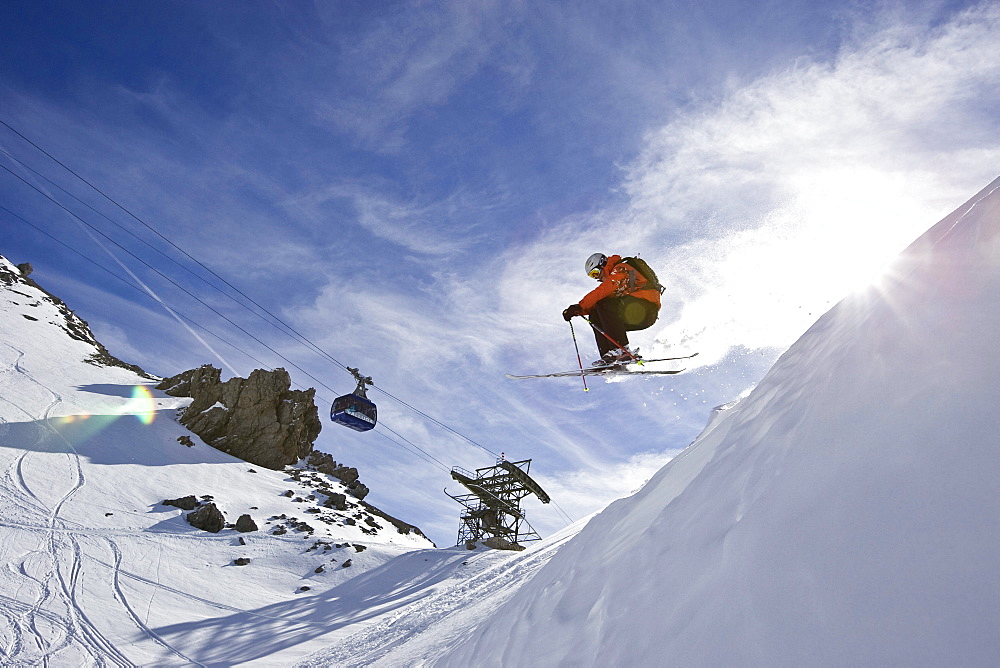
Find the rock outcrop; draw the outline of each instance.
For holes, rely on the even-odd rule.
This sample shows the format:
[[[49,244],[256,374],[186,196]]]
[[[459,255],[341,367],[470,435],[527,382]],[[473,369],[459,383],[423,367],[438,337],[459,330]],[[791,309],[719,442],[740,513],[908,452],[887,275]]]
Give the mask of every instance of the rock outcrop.
[[[157,387],[171,396],[193,398],[192,402],[183,412],[179,421],[207,443],[218,449],[257,465],[276,470],[295,463],[309,454],[321,429],[319,414],[314,402],[315,390],[291,390],[290,375],[282,367],[271,371],[257,369],[246,379],[235,377],[221,383],[221,370],[208,364],[163,380]]]
[[[370,491],[368,487],[359,481],[359,473],[356,468],[339,465],[330,454],[314,451],[309,454],[307,464],[315,470],[330,475],[342,481],[352,495],[362,501]]]
[[[175,499],[170,499],[162,501],[162,505],[177,507],[183,510],[193,510],[201,505],[197,498],[193,495],[188,496]]]
[[[295,490],[288,490],[282,494],[297,503],[316,504],[304,509],[318,522],[356,527],[363,533],[376,536],[383,527],[376,518],[380,518],[395,527],[398,533],[405,535],[412,534],[424,536],[418,527],[395,518],[358,498],[358,492],[346,486],[341,486],[330,480],[330,474],[317,468],[317,462],[326,469],[341,470],[349,468],[338,465],[328,454],[315,451],[304,462],[308,468],[286,467],[285,471],[300,487],[310,490],[304,494],[297,494]],[[283,515],[271,517],[271,521],[282,520],[272,533],[285,533],[289,528],[299,531],[311,532],[314,528],[293,518]],[[367,488],[355,479],[352,485],[362,487],[367,494]],[[336,489],[343,489],[355,499],[350,499],[346,494],[340,493]]]
[[[249,514],[243,514],[238,519],[235,525],[235,529],[239,532],[244,533],[258,531],[258,527]]]
[[[209,503],[190,513],[185,517],[188,523],[197,528],[208,532],[217,533],[221,531],[225,526],[225,519],[222,513],[214,503]]]

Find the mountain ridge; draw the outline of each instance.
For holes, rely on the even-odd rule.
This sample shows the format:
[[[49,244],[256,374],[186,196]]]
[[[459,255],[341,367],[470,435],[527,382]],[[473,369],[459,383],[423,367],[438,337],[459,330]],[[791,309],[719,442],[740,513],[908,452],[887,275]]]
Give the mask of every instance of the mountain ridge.
[[[94,358],[101,346],[69,308],[27,281],[19,268],[0,256],[0,522],[5,540],[1,542],[0,613],[7,621],[4,660],[21,664],[52,662],[67,665],[197,663],[193,657],[202,651],[197,631],[166,643],[157,629],[241,611],[253,620],[253,610],[329,589],[383,565],[400,554],[434,547],[417,529],[353,498],[339,478],[308,469],[265,470],[211,447],[176,421],[177,414],[192,401],[154,390],[156,379],[127,364],[105,364]],[[260,635],[262,649],[290,659],[324,646],[327,629],[319,625],[277,644]],[[162,502],[189,496],[220,509],[224,523],[216,534],[200,530],[185,521],[190,512]],[[236,519],[247,514],[259,530],[236,531]]]
[[[23,263],[16,266],[0,254],[0,282],[13,290],[12,286],[18,283],[33,288],[42,294],[41,298],[53,304],[58,310],[64,321],[59,326],[72,338],[92,345],[97,350],[82,361],[99,366],[115,366],[130,370],[147,379],[157,378],[145,372],[140,366],[125,362],[110,353],[96,338],[91,331],[88,323],[81,318],[61,299],[50,292],[29,277],[33,270],[31,263]],[[27,314],[21,314],[30,321],[33,317]],[[33,298],[23,293],[18,293],[25,297]]]

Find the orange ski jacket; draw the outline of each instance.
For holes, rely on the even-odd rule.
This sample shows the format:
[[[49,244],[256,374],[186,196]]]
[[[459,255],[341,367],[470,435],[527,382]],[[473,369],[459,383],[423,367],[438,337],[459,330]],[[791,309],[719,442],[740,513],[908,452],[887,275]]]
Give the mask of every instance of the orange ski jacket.
[[[620,255],[612,255],[608,259],[602,271],[599,285],[580,300],[579,304],[585,315],[589,315],[599,301],[609,297],[621,297],[630,295],[654,303],[658,308],[661,304],[659,291],[655,288],[647,287],[648,281],[642,274],[623,261]]]

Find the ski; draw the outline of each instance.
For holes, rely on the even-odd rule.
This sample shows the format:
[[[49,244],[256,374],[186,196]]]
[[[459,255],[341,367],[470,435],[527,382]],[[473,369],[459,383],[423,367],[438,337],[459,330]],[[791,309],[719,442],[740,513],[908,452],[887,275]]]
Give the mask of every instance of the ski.
[[[540,374],[531,374],[523,375],[505,374],[507,378],[516,379],[542,378],[557,377],[590,376],[635,375],[674,375],[682,372],[686,369],[668,370],[629,370],[623,365],[611,365],[604,367],[593,367],[569,371]]]
[[[658,370],[632,369],[628,368],[639,365],[635,361],[596,367],[588,367],[581,369],[551,373],[518,375],[512,374],[506,374],[507,378],[516,379],[559,377],[588,376],[631,375],[674,375],[680,373],[686,369],[670,370]],[[699,353],[694,353],[690,355],[666,358],[642,359],[642,363],[647,363],[688,359],[694,357]]]
[[[658,358],[648,359],[640,357],[638,362],[632,361],[626,362],[625,365],[641,364],[666,361],[670,361],[690,359],[697,356],[700,353],[696,352],[691,354],[683,356]],[[622,366],[621,364],[611,365],[614,366]]]

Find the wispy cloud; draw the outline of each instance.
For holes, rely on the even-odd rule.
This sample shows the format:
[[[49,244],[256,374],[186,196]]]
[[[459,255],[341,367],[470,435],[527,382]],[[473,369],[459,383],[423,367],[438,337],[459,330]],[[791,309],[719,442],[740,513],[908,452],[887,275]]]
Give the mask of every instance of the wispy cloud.
[[[491,194],[477,194],[458,189],[439,199],[425,197],[404,199],[393,194],[393,185],[381,182],[380,187],[340,179],[335,183],[311,189],[289,196],[283,206],[297,217],[321,222],[325,216],[330,219],[328,211],[339,206],[343,210],[341,226],[356,225],[380,239],[396,245],[404,252],[431,257],[455,256],[481,241],[482,231],[474,220],[497,202]],[[455,234],[455,225],[467,221],[461,234]]]
[[[383,18],[341,47],[334,66],[343,85],[316,105],[317,117],[354,137],[364,146],[391,153],[402,147],[412,116],[447,101],[459,86],[477,73],[490,54],[502,32],[498,30],[510,8],[504,3],[479,0],[474,2],[417,5],[400,12],[387,12]],[[522,77],[524,68],[508,67],[510,72]]]
[[[729,91],[720,102],[685,111],[648,135],[645,151],[625,172],[626,206],[596,213],[587,220],[566,220],[524,253],[522,279],[542,257],[555,258],[571,272],[588,252],[642,251],[668,287],[661,322],[653,331],[664,347],[680,345],[701,351],[700,363],[712,364],[737,345],[751,349],[787,346],[825,310],[859,283],[872,277],[897,251],[982,185],[993,179],[1000,160],[1000,112],[995,91],[1000,90],[1000,8],[993,2],[956,16],[952,21],[935,27],[891,26],[843,49],[831,62],[800,61],[790,68]],[[549,310],[557,306],[551,295],[565,293],[565,283],[538,271]],[[527,285],[520,280],[502,289],[513,294]]]
[[[227,94],[206,102],[195,87],[168,76],[140,91],[88,81],[72,104],[4,88],[5,110],[18,125],[134,210],[331,352],[430,413],[491,445],[537,457],[540,472],[563,471],[546,480],[574,514],[602,505],[625,490],[599,485],[600,471],[627,469],[620,479],[642,478],[662,455],[629,459],[637,448],[669,451],[704,413],[693,409],[698,373],[675,377],[661,394],[636,381],[585,395],[577,383],[520,384],[504,381],[502,372],[571,368],[577,361],[561,311],[595,285],[583,272],[583,260],[593,252],[643,253],[668,287],[660,323],[633,338],[646,348],[699,350],[706,365],[737,351],[781,350],[855,283],[996,174],[1000,38],[995,2],[931,26],[881,14],[830,59],[802,60],[762,78],[736,80],[720,94],[709,86],[730,71],[752,78],[769,62],[770,40],[755,37],[752,68],[733,68],[730,26],[711,25],[700,10],[679,23],[672,9],[637,3],[619,12],[588,5],[536,8],[516,3],[466,2],[443,4],[414,3],[352,16],[335,6],[281,11],[280,29],[261,32],[266,43],[247,50],[238,23],[215,25],[223,79]],[[106,335],[124,350],[149,350],[170,364],[207,361],[195,345],[153,331],[169,325],[162,314],[107,299]],[[384,403],[385,418],[444,462],[467,465],[483,453]],[[263,337],[334,388],[352,389],[349,378],[265,328]],[[415,461],[409,454],[383,466],[384,450],[357,446],[345,459],[390,481]],[[779,53],[801,52],[812,37],[787,37],[788,25],[771,25]],[[413,485],[438,493],[440,471],[420,470]],[[625,155],[616,192],[608,193],[607,165]],[[590,331],[576,327],[584,364],[595,347]],[[733,397],[759,375],[731,372]],[[102,297],[67,285],[96,305]],[[711,369],[713,387],[729,371]],[[330,429],[320,438],[349,440]]]

